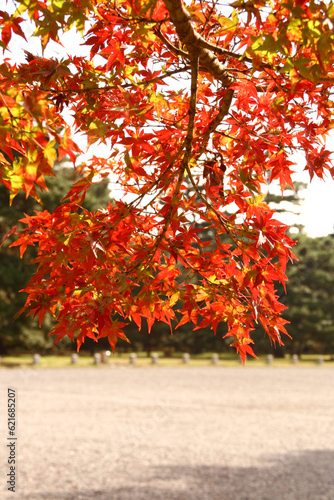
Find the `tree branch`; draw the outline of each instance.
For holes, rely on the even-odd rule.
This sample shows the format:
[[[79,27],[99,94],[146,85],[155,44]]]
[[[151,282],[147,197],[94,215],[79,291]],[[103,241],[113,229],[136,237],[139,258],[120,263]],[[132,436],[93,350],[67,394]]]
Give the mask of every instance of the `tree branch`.
[[[167,46],[169,50],[177,55],[187,59],[189,59],[189,54],[186,52],[178,48],[169,41],[164,35],[161,31],[160,26],[156,26],[154,30],[155,33],[162,42]]]
[[[213,52],[212,46],[198,33],[195,31],[190,19],[190,16],[183,4],[182,0],[164,0],[165,5],[169,13],[171,20],[175,27],[177,33],[182,44],[184,44],[189,54],[190,60],[197,52],[199,59],[199,63],[219,81],[224,87],[228,87],[235,82],[235,77],[229,74],[225,65],[221,63]]]

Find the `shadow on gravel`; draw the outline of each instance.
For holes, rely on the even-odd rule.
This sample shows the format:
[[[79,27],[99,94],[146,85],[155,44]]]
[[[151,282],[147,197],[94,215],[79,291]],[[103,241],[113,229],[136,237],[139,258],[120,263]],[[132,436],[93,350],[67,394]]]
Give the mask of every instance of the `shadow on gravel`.
[[[266,466],[260,467],[196,466],[183,465],[172,467],[157,466],[145,470],[137,480],[129,473],[129,485],[124,481],[124,486],[120,488],[93,489],[89,491],[83,491],[77,490],[72,493],[37,493],[30,499],[39,500],[191,500],[334,500],[334,451],[306,451],[298,454],[286,455],[279,457],[268,457]]]

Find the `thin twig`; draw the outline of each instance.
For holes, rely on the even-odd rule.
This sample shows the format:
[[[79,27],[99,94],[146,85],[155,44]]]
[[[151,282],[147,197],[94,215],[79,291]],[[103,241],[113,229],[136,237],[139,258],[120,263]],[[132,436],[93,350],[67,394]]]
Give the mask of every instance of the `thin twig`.
[[[159,81],[172,76],[175,74],[181,73],[186,71],[190,68],[186,66],[184,68],[180,68],[175,70],[169,71],[162,75],[154,78],[134,83],[126,83],[117,85],[113,85],[101,87],[95,86],[82,89],[63,89],[59,90],[55,89],[48,89],[41,86],[41,90],[49,93],[58,94],[64,94],[62,93],[71,94],[77,94],[96,91],[105,92],[116,89],[120,88],[125,88],[136,87],[140,85],[148,85]]]
[[[218,224],[222,227],[221,228],[241,251],[245,255],[249,258],[256,263],[256,260],[251,256],[243,249],[238,240],[232,233],[231,229],[229,228],[227,223],[223,220],[222,216],[209,202],[203,195],[196,184],[194,180],[190,169],[187,164],[187,172],[192,184],[195,191],[202,200],[207,208],[213,212],[216,215]]]
[[[202,28],[201,33],[202,36],[210,19],[215,9],[218,0],[215,0],[212,5],[211,9],[207,17],[206,18],[204,25]]]
[[[234,90],[230,89],[227,89],[221,106],[219,111],[210,123],[203,137],[202,141],[202,145],[199,150],[196,156],[197,160],[201,156],[206,149],[211,133],[214,132],[223,119],[228,113],[231,105],[234,93]]]

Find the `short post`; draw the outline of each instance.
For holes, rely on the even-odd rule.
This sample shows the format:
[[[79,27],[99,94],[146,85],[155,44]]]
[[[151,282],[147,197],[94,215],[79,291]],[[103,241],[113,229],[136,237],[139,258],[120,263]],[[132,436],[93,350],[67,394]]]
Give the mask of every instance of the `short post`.
[[[219,361],[219,355],[217,353],[213,353],[211,357],[211,362],[212,364],[217,365]]]
[[[103,364],[108,364],[109,362],[109,358],[111,354],[112,353],[108,350],[106,351],[102,351],[101,356],[101,360]]]
[[[40,355],[38,354],[34,354],[33,357],[33,365],[39,365],[40,363]]]
[[[135,353],[131,353],[130,356],[130,364],[136,364],[136,361],[137,357]]]
[[[272,365],[274,361],[274,356],[272,354],[268,354],[266,358],[266,360],[268,365]]]
[[[152,365],[153,364],[158,364],[159,360],[159,356],[158,353],[152,353],[151,358]]]
[[[320,355],[317,360],[317,364],[322,365],[324,364],[324,357],[321,355]]]
[[[292,357],[292,363],[295,365],[297,365],[299,361],[298,355],[297,354],[293,354]]]
[[[72,353],[71,356],[71,364],[76,364],[78,363],[79,355],[76,353]]]
[[[184,353],[182,357],[182,360],[184,364],[188,364],[190,360],[190,356],[189,353]]]
[[[94,353],[94,363],[95,365],[99,365],[101,362],[101,354],[99,353]]]

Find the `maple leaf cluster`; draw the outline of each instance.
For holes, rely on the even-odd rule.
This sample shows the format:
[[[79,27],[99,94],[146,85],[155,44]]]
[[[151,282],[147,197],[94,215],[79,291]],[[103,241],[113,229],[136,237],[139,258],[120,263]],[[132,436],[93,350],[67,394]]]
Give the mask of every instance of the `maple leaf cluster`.
[[[234,346],[243,359],[253,354],[251,332],[258,322],[272,341],[282,344],[281,333],[287,334],[275,283],[286,283],[286,263],[293,258],[293,242],[286,233],[288,227],[277,220],[264,198],[268,184],[278,180],[282,194],[287,184],[293,187],[291,154],[301,152],[311,178],[334,172],[324,139],[332,127],[332,90],[334,79],[334,5],[304,0],[278,1],[254,0],[221,5],[211,1],[155,0],[77,1],[63,2],[24,0],[13,14],[1,11],[1,46],[6,57],[0,67],[0,180],[10,191],[11,201],[20,190],[38,199],[38,191],[46,188],[45,177],[54,174],[54,163],[68,154],[74,165],[79,150],[61,113],[67,107],[74,119],[73,130],[88,137],[88,144],[103,143],[109,147],[109,158],[94,157],[76,168],[81,175],[68,194],[65,202],[52,213],[43,211],[24,218],[25,229],[18,232],[14,246],[19,246],[22,256],[29,244],[38,247],[38,268],[25,290],[29,295],[24,309],[42,320],[47,311],[57,320],[52,332],[58,342],[65,335],[77,340],[78,349],[85,339],[107,337],[114,350],[118,337],[127,340],[122,329],[132,319],[140,329],[143,318],[151,329],[156,320],[170,325],[191,323],[193,328],[211,327],[215,332],[220,321],[226,323]],[[50,41],[61,43],[64,30],[77,29],[90,55],[84,58],[70,54],[62,60],[27,53],[23,63],[13,63],[7,49],[14,35],[25,39],[26,22],[34,24],[44,52]],[[91,183],[111,178],[116,179],[125,196],[119,201],[113,200],[106,209],[90,212],[80,207]],[[202,227],[212,232],[212,242],[202,237]]]

